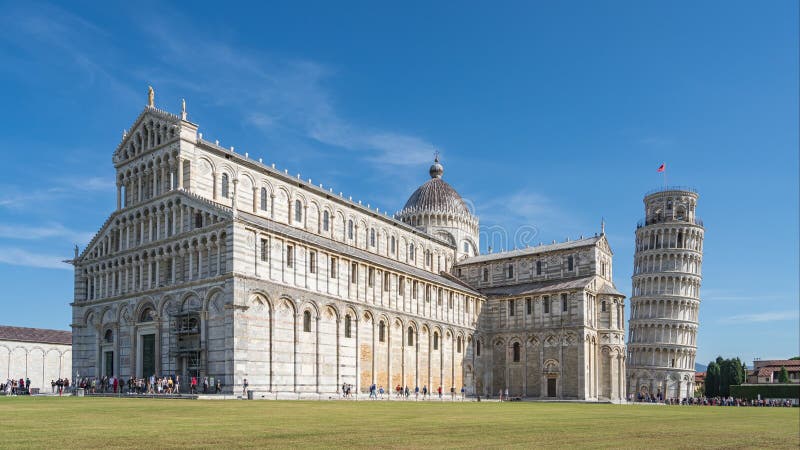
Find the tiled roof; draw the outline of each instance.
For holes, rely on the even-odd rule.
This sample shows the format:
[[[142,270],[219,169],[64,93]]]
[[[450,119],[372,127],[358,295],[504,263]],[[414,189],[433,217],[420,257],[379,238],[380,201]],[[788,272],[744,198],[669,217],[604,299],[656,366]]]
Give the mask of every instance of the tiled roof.
[[[18,327],[6,326],[0,326],[0,340],[5,340],[25,342],[70,345],[72,344],[72,333],[68,331],[45,329]]]
[[[623,296],[624,298],[624,294],[617,290],[613,285],[609,284],[604,284],[598,291],[599,295],[600,294],[619,296]]]
[[[239,210],[239,217],[264,228],[303,242],[309,242],[333,252],[343,255],[348,255],[354,258],[375,263],[400,273],[428,280],[479,297],[481,294],[463,283],[454,281],[449,277],[434,273],[379,255],[314,234],[307,231],[262,218]]]
[[[531,247],[503,252],[479,255],[461,260],[456,265],[461,266],[488,261],[518,257],[532,255],[554,251],[594,245],[602,238],[602,235],[572,241]]]
[[[800,367],[800,360],[758,360],[753,363],[756,368],[769,367],[775,367],[780,368],[781,366],[790,367]]]

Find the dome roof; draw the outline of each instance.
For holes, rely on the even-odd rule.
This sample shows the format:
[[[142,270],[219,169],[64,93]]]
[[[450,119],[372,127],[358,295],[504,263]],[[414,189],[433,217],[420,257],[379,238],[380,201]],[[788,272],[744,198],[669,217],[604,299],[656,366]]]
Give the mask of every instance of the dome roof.
[[[451,213],[468,217],[472,216],[466,204],[459,194],[446,182],[442,178],[444,170],[442,165],[440,164],[437,156],[429,171],[431,179],[424,183],[412,194],[399,214],[400,216],[422,212],[439,213]]]

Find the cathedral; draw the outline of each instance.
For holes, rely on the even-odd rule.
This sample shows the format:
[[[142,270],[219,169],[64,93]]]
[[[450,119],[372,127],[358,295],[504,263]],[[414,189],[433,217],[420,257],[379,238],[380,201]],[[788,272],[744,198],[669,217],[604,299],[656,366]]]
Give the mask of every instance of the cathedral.
[[[455,189],[444,180],[444,168],[437,157],[421,185],[398,213],[392,215],[329,189],[204,139],[184,109],[179,116],[156,108],[152,89],[148,103],[113,152],[117,191],[116,208],[82,252],[76,248],[74,301],[72,305],[73,375],[131,377],[172,374],[221,380],[227,393],[241,393],[245,378],[256,398],[326,398],[339,392],[343,384],[352,385],[357,393],[367,392],[372,384],[392,391],[396,385],[460,392],[463,387],[468,395],[495,396],[502,390],[513,397],[617,402],[625,399],[624,295],[612,283],[612,252],[604,233],[582,239],[480,255],[479,221]]]

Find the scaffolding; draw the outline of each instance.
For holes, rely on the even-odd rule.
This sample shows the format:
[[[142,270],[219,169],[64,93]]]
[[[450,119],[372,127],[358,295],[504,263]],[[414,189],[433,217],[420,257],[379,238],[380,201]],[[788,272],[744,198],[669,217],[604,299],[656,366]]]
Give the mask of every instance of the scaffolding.
[[[188,388],[191,377],[199,377],[205,373],[204,349],[201,338],[201,313],[198,309],[170,314],[170,321],[169,344],[170,367],[174,360],[177,366],[173,372],[183,377],[182,388]]]

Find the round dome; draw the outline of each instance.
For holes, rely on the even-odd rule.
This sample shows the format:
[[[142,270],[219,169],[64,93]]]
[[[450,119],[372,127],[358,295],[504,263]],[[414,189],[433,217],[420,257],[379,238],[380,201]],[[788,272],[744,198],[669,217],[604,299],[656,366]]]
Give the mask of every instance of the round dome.
[[[431,178],[417,189],[410,197],[399,215],[411,214],[420,212],[443,213],[451,213],[471,217],[471,214],[466,204],[459,194],[446,182],[442,178],[444,170],[437,157],[434,162],[429,171]]]

